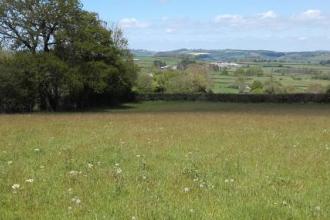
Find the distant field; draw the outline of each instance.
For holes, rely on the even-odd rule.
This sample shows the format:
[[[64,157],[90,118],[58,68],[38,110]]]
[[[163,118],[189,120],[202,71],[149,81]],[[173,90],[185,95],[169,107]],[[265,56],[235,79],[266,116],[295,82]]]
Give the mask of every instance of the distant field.
[[[0,115],[0,219],[197,219],[330,219],[330,105],[231,104],[200,102],[146,102],[124,105],[116,109],[101,109],[97,112],[81,113],[15,115]]]
[[[265,74],[265,75],[261,77],[254,76],[250,77],[247,77],[246,83],[251,84],[256,80],[264,82],[270,79],[270,75],[272,75],[274,79],[280,82],[284,86],[289,86],[294,88],[293,92],[297,93],[301,93],[308,92],[309,87],[313,85],[319,85],[326,87],[330,85],[330,80],[314,79],[312,74],[306,73],[302,71],[306,71],[311,70],[322,73],[330,78],[330,65],[322,65],[314,63],[310,64],[306,63],[300,63],[272,62],[242,62],[242,64],[252,66],[261,66]],[[230,76],[223,75],[219,72],[215,72],[211,71],[209,73],[211,79],[213,79],[213,92],[218,93],[237,93],[239,92],[237,88],[234,88],[236,83],[237,77],[233,73],[236,69],[229,69]],[[153,61],[157,59],[165,61],[169,65],[175,65],[180,62],[180,59],[175,57],[152,57],[137,57],[138,60],[136,62],[141,68],[141,74],[152,73]],[[290,71],[286,74],[285,71]],[[281,73],[282,70],[285,73]]]

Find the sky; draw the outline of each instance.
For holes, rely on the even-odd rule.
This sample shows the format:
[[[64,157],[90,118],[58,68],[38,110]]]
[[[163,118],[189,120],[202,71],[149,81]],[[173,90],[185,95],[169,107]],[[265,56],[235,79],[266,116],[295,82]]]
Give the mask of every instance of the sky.
[[[183,48],[196,49],[257,49],[281,51],[301,51],[330,50],[330,0],[325,0],[82,0],[83,6],[85,10],[97,12],[102,20],[121,27],[128,41],[130,49],[144,49],[158,51],[163,51]]]

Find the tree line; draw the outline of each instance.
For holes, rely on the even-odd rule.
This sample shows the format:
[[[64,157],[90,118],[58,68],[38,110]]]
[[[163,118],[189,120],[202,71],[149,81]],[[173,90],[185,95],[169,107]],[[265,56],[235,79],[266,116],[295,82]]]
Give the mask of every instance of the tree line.
[[[105,22],[99,19],[97,14],[83,10],[80,0],[0,0],[0,41],[1,45],[0,62],[0,112],[21,112],[32,111],[36,109],[43,111],[54,111],[72,109],[81,109],[103,105],[107,105],[127,99],[131,94],[133,85],[136,79],[138,70],[127,47],[127,42],[120,29],[115,27],[109,28]]]

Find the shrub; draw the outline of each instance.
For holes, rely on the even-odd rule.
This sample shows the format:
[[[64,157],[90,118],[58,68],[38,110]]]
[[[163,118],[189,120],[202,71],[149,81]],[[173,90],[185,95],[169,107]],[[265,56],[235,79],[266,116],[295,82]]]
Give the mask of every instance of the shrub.
[[[249,76],[259,76],[259,77],[264,75],[264,72],[262,68],[258,66],[252,66],[254,67],[249,67],[245,72],[246,75]]]

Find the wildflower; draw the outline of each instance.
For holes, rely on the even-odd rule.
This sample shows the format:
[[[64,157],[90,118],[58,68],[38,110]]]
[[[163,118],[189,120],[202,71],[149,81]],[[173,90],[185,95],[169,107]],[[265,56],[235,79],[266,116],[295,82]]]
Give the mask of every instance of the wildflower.
[[[321,207],[320,206],[316,206],[315,209],[317,211],[321,211]]]
[[[121,174],[122,173],[122,169],[121,168],[117,168],[116,171],[117,174]]]
[[[194,213],[194,209],[192,209],[188,210],[192,213]]]
[[[13,190],[16,190],[20,188],[20,184],[13,184],[12,187]]]
[[[288,204],[286,203],[288,202],[284,201],[281,203],[285,206]]]
[[[137,158],[140,158],[142,156],[140,155],[136,155]]]
[[[200,179],[196,178],[192,180],[195,182],[199,182],[197,181]]]
[[[229,183],[230,182],[229,179],[225,179],[225,183]]]
[[[191,190],[187,187],[185,187],[184,190],[185,193],[187,193]]]
[[[80,174],[80,172],[73,170],[69,172],[69,175],[72,176],[78,176],[76,175]]]
[[[234,179],[230,179],[230,182],[233,183],[234,181]]]
[[[148,178],[145,176],[142,177],[144,181],[145,180]]]
[[[93,168],[94,165],[90,163],[88,163],[88,168],[91,168],[89,169]]]
[[[40,169],[44,169],[46,167],[42,165],[41,164]]]
[[[10,165],[14,162],[12,161],[8,161],[7,164]]]
[[[72,188],[69,188],[68,191],[69,194],[72,194],[72,190],[73,192]]]
[[[70,210],[71,212],[72,208],[71,205],[70,207],[69,205],[68,210]]]
[[[121,165],[118,163],[116,163],[115,166],[118,167]]]
[[[77,204],[78,206],[81,202],[81,201],[78,197],[74,197],[74,199],[73,197],[71,201]]]
[[[35,182],[34,181],[34,179],[28,179],[24,182],[31,183]]]
[[[205,183],[201,183],[200,186],[200,188],[204,188],[205,185],[203,184]]]
[[[132,220],[136,220],[138,219],[134,216],[132,216]]]
[[[40,149],[39,148],[35,148],[34,151],[36,152],[40,152]]]

